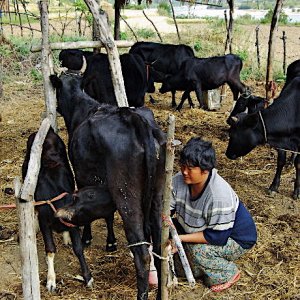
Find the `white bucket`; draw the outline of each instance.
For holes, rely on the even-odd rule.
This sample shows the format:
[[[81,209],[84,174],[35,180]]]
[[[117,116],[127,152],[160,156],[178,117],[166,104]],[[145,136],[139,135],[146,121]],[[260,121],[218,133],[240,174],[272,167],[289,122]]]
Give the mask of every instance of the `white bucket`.
[[[219,110],[221,107],[221,94],[220,89],[215,89],[213,90],[204,91],[203,93],[205,106],[206,105],[208,109],[209,110]]]

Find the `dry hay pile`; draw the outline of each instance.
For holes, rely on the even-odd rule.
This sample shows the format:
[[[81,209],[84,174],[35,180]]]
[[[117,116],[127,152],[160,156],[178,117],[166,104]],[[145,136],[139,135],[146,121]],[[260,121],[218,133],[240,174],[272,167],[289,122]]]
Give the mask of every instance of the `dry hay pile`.
[[[191,290],[184,279],[179,279],[179,286],[171,291],[170,299],[300,299],[300,260],[299,243],[300,239],[299,202],[292,200],[291,195],[295,175],[292,166],[285,168],[279,193],[274,199],[267,196],[266,189],[271,183],[276,165],[276,152],[266,147],[259,147],[242,159],[235,161],[228,160],[224,155],[227,143],[226,111],[231,107],[231,94],[229,91],[220,111],[208,112],[198,109],[191,110],[185,106],[181,113],[172,111],[170,107],[171,99],[170,94],[162,95],[156,94],[157,104],[151,105],[146,97],[146,105],[152,109],[160,126],[166,131],[168,115],[172,112],[176,118],[176,138],[184,143],[192,136],[199,135],[213,142],[217,152],[219,172],[229,181],[253,215],[258,229],[258,243],[253,249],[238,261],[242,274],[240,281],[229,290],[217,295],[213,294],[198,281],[195,289]],[[63,246],[60,236],[56,235],[58,253],[56,257],[57,283],[58,289],[54,295],[50,295],[45,288],[46,274],[42,237],[38,233],[38,248],[42,299],[134,299],[136,293],[134,265],[128,251],[120,217],[118,215],[115,226],[118,242],[118,251],[109,255],[104,251],[106,236],[105,224],[101,219],[93,224],[94,239],[92,245],[85,251],[95,282],[93,289],[87,289],[74,276],[80,272],[78,262],[70,247]],[[14,203],[14,196],[3,192],[7,188],[13,188],[13,178],[21,175],[21,169],[27,137],[39,128],[44,107],[42,86],[33,84],[27,77],[19,77],[4,83],[4,96],[0,100],[2,120],[0,124],[0,186],[1,190],[0,204]],[[0,275],[2,279],[0,283],[0,299],[21,299],[22,293],[20,270],[19,251],[16,235],[18,228],[15,210],[1,211],[0,218],[0,247],[1,251],[0,264]],[[66,140],[66,132],[61,117],[59,123],[59,133]],[[149,299],[155,299],[155,291],[151,290]],[[178,171],[177,159],[174,172]]]

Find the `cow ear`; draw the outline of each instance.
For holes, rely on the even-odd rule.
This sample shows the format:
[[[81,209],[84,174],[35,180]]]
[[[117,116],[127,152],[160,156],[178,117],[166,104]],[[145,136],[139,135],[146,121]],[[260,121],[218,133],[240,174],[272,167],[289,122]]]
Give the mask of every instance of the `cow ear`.
[[[55,75],[50,75],[50,77],[49,77],[52,84],[55,89],[61,88],[62,87],[62,83],[60,79]]]

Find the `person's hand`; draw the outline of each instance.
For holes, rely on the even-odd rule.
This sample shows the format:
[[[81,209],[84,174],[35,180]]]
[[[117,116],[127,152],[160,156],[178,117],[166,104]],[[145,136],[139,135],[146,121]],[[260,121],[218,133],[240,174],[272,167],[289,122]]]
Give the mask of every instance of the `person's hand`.
[[[176,248],[175,242],[171,239],[169,239],[168,242],[167,247],[171,248],[167,250],[172,252],[172,254],[174,254],[178,252],[177,246]]]

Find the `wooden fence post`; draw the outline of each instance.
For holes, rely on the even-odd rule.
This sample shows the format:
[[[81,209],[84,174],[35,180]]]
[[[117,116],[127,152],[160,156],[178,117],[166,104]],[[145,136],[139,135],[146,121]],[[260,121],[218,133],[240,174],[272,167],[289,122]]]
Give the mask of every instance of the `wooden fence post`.
[[[287,37],[286,36],[285,31],[283,31],[283,36],[281,38],[283,42],[283,74],[286,75],[286,41]]]
[[[273,72],[274,48],[274,41],[275,35],[274,37],[274,32],[277,26],[279,18],[283,3],[283,0],[277,0],[276,3],[274,10],[271,24],[270,28],[269,43],[268,56],[267,63],[266,84],[266,98],[268,102],[274,95],[274,91]]]
[[[41,53],[42,63],[42,68],[44,88],[44,92],[46,108],[46,116],[50,119],[51,125],[55,132],[57,131],[56,108],[56,97],[54,89],[52,86],[49,78],[50,74],[53,74],[53,70],[51,70],[50,66],[53,66],[51,51],[49,44],[49,30],[48,7],[48,0],[39,0],[39,6],[41,18],[42,40],[42,49]]]
[[[173,170],[174,158],[174,148],[173,144],[175,128],[175,119],[174,115],[170,115],[168,119],[167,143],[166,146],[166,157],[165,168],[166,178],[163,197],[163,205],[162,216],[169,217],[170,213],[170,203],[171,195]],[[168,289],[167,285],[168,273],[168,260],[161,260],[161,292],[162,300],[168,300]],[[168,257],[168,251],[166,247],[169,236],[169,226],[168,222],[162,222],[162,235],[161,237],[162,257]]]
[[[259,24],[256,28],[256,40],[255,44],[256,48],[257,56],[258,69],[260,70],[261,66],[260,61],[260,56],[259,41]]]
[[[44,140],[50,127],[50,122],[48,118],[43,120],[43,121],[33,143],[31,151],[27,174],[22,189],[21,184],[19,179],[15,179],[15,188],[16,202],[19,219],[19,236],[20,252],[22,267],[22,279],[23,297],[27,300],[40,300],[40,287],[38,263],[38,258],[36,242],[35,219],[34,206],[33,201],[40,168],[40,162]]]

